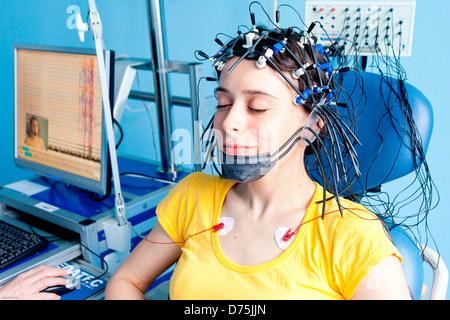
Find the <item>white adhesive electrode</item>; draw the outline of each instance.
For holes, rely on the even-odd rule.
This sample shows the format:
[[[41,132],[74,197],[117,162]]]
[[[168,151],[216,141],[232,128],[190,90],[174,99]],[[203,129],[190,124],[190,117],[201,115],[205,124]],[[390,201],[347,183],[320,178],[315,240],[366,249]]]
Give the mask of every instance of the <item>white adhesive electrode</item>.
[[[221,236],[225,235],[233,228],[234,224],[234,219],[230,217],[222,217],[219,219],[219,223],[223,223],[224,225],[224,227],[223,228],[219,230],[218,235]]]
[[[293,241],[295,238],[294,236],[290,237],[286,242],[284,238],[289,230],[290,232],[291,230],[292,229],[285,227],[280,227],[278,228],[277,228],[274,234],[275,238],[275,240],[279,248],[283,250],[286,250]]]

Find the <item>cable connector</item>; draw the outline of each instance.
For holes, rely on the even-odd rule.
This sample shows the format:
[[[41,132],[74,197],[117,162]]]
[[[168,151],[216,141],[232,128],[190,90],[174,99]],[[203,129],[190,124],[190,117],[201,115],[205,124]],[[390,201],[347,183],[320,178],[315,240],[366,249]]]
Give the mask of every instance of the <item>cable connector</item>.
[[[291,229],[288,229],[288,230],[284,236],[283,239],[284,242],[288,242],[296,233],[296,231]]]
[[[217,232],[225,227],[225,224],[224,223],[220,223],[216,225],[215,225],[212,227],[213,231],[213,232]]]
[[[292,72],[292,77],[295,79],[299,79],[305,72],[305,71],[301,66],[300,68]]]
[[[254,32],[252,31],[245,34],[245,39],[246,43],[241,46],[244,48],[251,48],[253,45],[253,41],[257,36],[258,35]]]
[[[266,65],[267,59],[269,59],[273,56],[274,52],[272,49],[268,48],[267,48],[264,54],[265,55],[261,55],[256,62],[256,66],[260,69],[264,68]]]
[[[293,98],[293,103],[296,105],[303,105],[306,101],[308,98],[312,93],[308,88],[306,88],[301,95],[295,95]]]

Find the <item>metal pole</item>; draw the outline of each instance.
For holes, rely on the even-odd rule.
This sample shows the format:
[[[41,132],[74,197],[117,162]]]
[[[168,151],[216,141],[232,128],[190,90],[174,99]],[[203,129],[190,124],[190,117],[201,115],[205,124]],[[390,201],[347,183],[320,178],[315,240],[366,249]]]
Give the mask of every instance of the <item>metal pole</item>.
[[[201,153],[201,141],[200,137],[201,135],[199,113],[200,106],[200,102],[197,97],[204,95],[198,91],[201,91],[200,86],[198,86],[198,82],[199,76],[201,69],[201,65],[196,64],[192,64],[190,70],[190,94],[191,100],[190,102],[192,115],[193,127],[193,142],[194,156],[193,158],[194,162],[193,171],[201,171],[202,164]]]
[[[172,108],[169,96],[169,87],[167,62],[165,50],[166,46],[165,44],[164,13],[162,0],[147,0],[147,6],[149,29],[149,33],[152,59],[155,90],[155,101],[157,109],[161,155],[162,172],[176,174],[175,168],[171,153],[172,149],[171,137],[172,131],[172,121],[171,112]]]

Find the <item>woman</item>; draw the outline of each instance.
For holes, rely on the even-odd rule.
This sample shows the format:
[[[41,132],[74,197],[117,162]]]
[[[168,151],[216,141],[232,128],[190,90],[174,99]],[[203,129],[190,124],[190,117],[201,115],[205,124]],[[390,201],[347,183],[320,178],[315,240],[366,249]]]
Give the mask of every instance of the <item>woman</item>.
[[[108,282],[106,299],[142,299],[149,285],[168,267],[177,262],[171,281],[170,299],[410,299],[409,293],[400,263],[401,257],[376,217],[362,206],[328,193],[308,176],[304,160],[305,152],[317,152],[323,136],[333,130],[329,107],[331,102],[332,74],[319,48],[314,49],[309,40],[291,29],[268,31],[255,28],[229,43],[212,59],[218,71],[219,83],[216,93],[218,104],[213,123],[216,144],[223,156],[221,177],[199,173],[191,174],[177,185],[157,208],[158,222],[152,231],[135,249]]]
[[[32,116],[29,121],[29,126],[27,130],[27,137],[25,141],[26,145],[31,147],[43,150],[45,150],[44,142],[43,142],[42,138],[39,137],[39,124],[37,118],[34,116]]]

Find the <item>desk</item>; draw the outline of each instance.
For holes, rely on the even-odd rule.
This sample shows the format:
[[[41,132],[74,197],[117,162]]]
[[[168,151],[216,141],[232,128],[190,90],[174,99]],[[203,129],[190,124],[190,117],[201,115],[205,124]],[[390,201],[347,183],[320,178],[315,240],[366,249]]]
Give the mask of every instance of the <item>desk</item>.
[[[0,204],[4,207],[0,212],[1,218],[28,231],[30,227],[21,221],[8,216],[26,215],[74,235],[74,241],[60,241],[52,243],[47,250],[0,273],[0,285],[4,284],[20,273],[41,264],[60,266],[78,257],[77,263],[83,263],[86,268],[91,268],[94,274],[104,268],[102,258],[113,252],[107,246],[103,225],[105,221],[115,218],[114,205],[114,192],[104,201],[99,202],[92,199],[90,193],[42,177],[32,176],[24,182],[40,186],[40,192],[31,195],[9,185],[0,189]],[[186,176],[189,172],[181,172],[175,181],[152,180],[138,177],[126,176],[121,176],[121,184],[126,206],[127,217],[137,232],[143,235],[148,233],[153,227],[157,220],[155,212],[156,207],[179,180]],[[161,179],[168,179],[164,175],[158,172],[156,164],[146,162],[141,159],[119,156],[118,160],[120,173],[131,172]],[[141,241],[140,237],[132,233],[131,249]],[[165,280],[171,273],[170,269],[160,279]],[[45,234],[52,235],[53,233],[48,233],[41,231]]]

